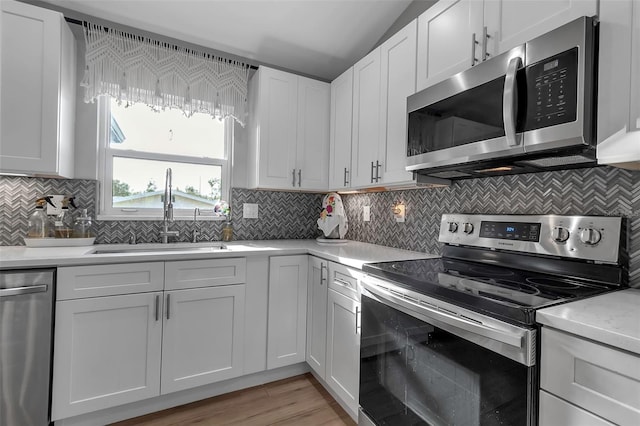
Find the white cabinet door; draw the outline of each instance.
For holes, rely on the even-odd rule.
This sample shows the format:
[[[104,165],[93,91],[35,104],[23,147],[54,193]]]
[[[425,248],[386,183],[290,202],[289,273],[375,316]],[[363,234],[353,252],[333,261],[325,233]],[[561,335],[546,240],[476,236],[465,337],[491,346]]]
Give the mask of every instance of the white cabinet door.
[[[328,275],[328,261],[311,256],[309,256],[309,270],[308,287],[307,310],[307,329],[306,352],[306,361],[321,378],[325,379],[325,368],[327,319]]]
[[[385,184],[413,181],[413,173],[405,171],[406,161],[407,127],[407,97],[415,93],[416,62],[417,21],[415,20],[391,37],[380,47],[381,53],[381,95],[379,129],[381,141],[380,150],[383,165],[380,175]]]
[[[74,139],[76,74],[75,69],[75,40],[61,13],[14,1],[1,1],[0,27],[2,44],[0,65],[1,91],[0,122],[0,171],[7,172],[48,175],[73,178],[73,149]]]
[[[353,116],[351,170],[351,187],[370,186],[376,183],[374,179],[376,175],[375,167],[379,160],[378,153],[380,136],[378,123],[380,107],[380,49],[376,49],[354,65],[353,88]]]
[[[353,67],[346,71],[331,83],[331,111],[330,134],[330,159],[329,188],[333,190],[337,190],[351,187],[351,163],[352,129],[353,97]]]
[[[245,284],[233,285],[165,292],[165,301],[162,355],[162,378],[161,393],[164,394],[228,379],[242,375],[244,323],[244,310]]]
[[[632,40],[632,64],[631,75],[634,76],[631,81],[631,103],[630,126],[633,130],[640,131],[640,48],[640,4],[634,1],[633,6]]]
[[[330,122],[329,118],[330,106],[330,84],[302,77],[298,77],[297,144],[296,164],[298,176],[297,187],[301,189],[314,190],[325,190],[328,186],[329,160],[329,134]]]
[[[478,0],[440,0],[433,6],[425,11],[418,19],[417,66],[417,87],[418,91],[459,72],[469,68],[479,61],[481,56],[481,45],[472,43],[474,39],[480,42],[482,38],[483,25],[483,2]]]
[[[484,25],[487,29],[489,35],[487,52],[494,56],[541,35],[582,16],[593,16],[597,14],[598,0],[556,0],[552,1],[526,0],[513,1],[499,0],[484,0]]]
[[[358,324],[360,317],[360,303],[330,288],[328,296],[327,343],[326,375],[325,380],[331,388],[347,406],[351,412],[352,416],[356,415],[358,407],[359,377],[360,335]]]
[[[56,322],[53,377],[52,421],[137,401],[159,395],[162,333],[162,292],[146,293],[62,301],[56,303]]]
[[[298,255],[296,256],[276,256],[270,258],[268,309],[267,369],[271,369],[305,361],[307,288],[308,270],[308,260],[306,255]]]
[[[292,176],[296,167],[296,131],[297,109],[297,89],[298,81],[295,75],[261,66],[254,78],[258,79],[259,86],[257,111],[252,123],[252,131],[256,137],[255,144],[251,149],[256,149],[257,159],[257,182],[253,182],[256,187],[281,189],[293,187],[293,180]]]

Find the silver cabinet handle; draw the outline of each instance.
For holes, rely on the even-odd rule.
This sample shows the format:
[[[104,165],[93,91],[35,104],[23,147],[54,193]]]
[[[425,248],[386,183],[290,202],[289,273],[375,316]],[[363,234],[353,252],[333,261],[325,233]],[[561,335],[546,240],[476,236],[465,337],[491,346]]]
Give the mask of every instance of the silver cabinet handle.
[[[320,268],[320,284],[321,286],[323,282],[326,282],[327,278],[324,274],[323,272],[327,270],[327,267],[325,263],[323,262],[322,261]]]
[[[505,80],[503,98],[503,117],[506,139],[509,146],[516,146],[520,144],[521,136],[516,133],[517,105],[517,82],[516,77],[518,69],[522,66],[522,59],[519,57],[514,57],[509,62]]]
[[[379,181],[380,177],[380,168],[382,167],[382,163],[379,163],[379,161],[376,161],[376,178],[375,176],[376,184]]]
[[[293,169],[292,172],[292,187],[295,187],[295,183],[296,177],[295,175],[296,169]]]
[[[348,177],[349,172],[347,168],[345,166],[344,171],[344,185],[345,187],[349,184]]]
[[[48,285],[35,285],[33,286],[27,286],[19,287],[4,289],[0,289],[0,297],[16,296],[37,293],[46,292],[48,288]]]
[[[169,320],[170,318],[170,293],[167,294],[166,303],[167,304],[166,311],[166,319]]]
[[[160,320],[159,319],[160,314],[159,309],[160,295],[156,295],[155,298],[155,320],[156,322]]]
[[[302,170],[300,169],[298,169],[298,187],[301,187],[301,176]]]
[[[471,45],[472,43],[471,50],[471,64],[472,68],[477,62],[479,62],[477,58],[475,56],[476,45],[480,43],[476,40],[476,33],[473,33],[472,36]]]
[[[355,320],[355,334],[358,334],[360,327],[358,324],[360,322],[358,321],[360,314],[360,309],[357,305],[356,307]]]
[[[491,56],[488,52],[488,40],[490,37],[486,25],[483,29],[483,34],[482,61],[486,60],[487,58]]]
[[[374,170],[375,166],[373,160],[371,163],[371,183],[375,182],[374,181]]]
[[[339,284],[345,287],[349,288],[353,288],[351,284],[347,281],[343,280],[339,278],[334,278],[333,281],[334,283]]]

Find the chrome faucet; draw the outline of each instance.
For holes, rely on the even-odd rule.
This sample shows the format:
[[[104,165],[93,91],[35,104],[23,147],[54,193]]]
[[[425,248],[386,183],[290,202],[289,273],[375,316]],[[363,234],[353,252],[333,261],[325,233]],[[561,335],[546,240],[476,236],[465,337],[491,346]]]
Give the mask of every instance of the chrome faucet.
[[[200,215],[200,209],[196,207],[195,209],[194,207],[193,223],[192,238],[192,242],[195,243],[197,242],[197,238],[200,233],[197,226],[197,215]]]
[[[177,237],[180,233],[177,231],[168,231],[168,223],[174,220],[173,214],[172,193],[172,172],[171,168],[167,168],[166,172],[165,185],[164,195],[163,212],[163,231],[159,232],[162,238],[162,243],[168,243],[168,237]]]

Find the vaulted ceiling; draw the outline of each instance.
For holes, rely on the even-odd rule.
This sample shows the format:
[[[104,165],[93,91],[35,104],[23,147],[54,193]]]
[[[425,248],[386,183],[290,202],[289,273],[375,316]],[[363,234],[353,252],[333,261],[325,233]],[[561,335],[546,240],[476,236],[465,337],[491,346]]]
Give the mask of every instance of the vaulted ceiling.
[[[370,51],[411,2],[410,0],[168,0],[43,0],[59,7],[114,22],[240,56],[261,63],[328,80],[332,80]]]

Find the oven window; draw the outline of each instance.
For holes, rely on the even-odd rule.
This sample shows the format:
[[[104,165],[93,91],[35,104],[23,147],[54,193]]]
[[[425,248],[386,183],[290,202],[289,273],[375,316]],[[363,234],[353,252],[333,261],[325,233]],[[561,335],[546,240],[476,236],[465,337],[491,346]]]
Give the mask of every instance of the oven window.
[[[527,367],[434,326],[403,313],[363,295],[362,300],[362,318],[360,388],[359,401],[365,413],[378,425],[527,425],[534,389],[529,384],[533,368]]]
[[[465,90],[458,94],[410,113],[408,120],[408,156],[412,156],[484,140],[505,136],[503,117],[503,95],[505,76],[471,89]]]

